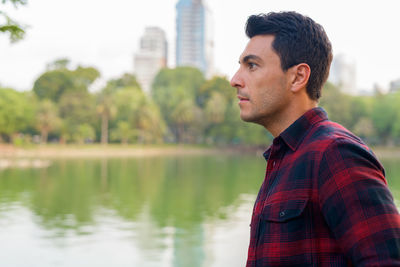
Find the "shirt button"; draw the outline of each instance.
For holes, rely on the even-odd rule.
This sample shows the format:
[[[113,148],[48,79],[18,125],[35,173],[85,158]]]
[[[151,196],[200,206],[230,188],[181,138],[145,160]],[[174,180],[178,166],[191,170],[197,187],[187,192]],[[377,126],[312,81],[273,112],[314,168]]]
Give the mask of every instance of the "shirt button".
[[[286,213],[284,212],[286,211],[281,211],[279,214],[280,217],[284,217]]]
[[[273,167],[275,167],[276,162],[274,160],[273,163]]]

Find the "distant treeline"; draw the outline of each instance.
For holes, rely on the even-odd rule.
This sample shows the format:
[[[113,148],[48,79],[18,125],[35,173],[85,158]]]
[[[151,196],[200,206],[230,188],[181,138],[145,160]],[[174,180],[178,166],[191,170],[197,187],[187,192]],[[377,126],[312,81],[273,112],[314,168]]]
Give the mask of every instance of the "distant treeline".
[[[120,77],[108,81],[104,88],[93,93],[88,89],[100,76],[99,71],[92,67],[83,67],[79,66],[75,69],[68,68],[69,61],[64,59],[49,64],[46,71],[35,81],[31,91],[19,92],[10,88],[0,88],[0,137],[2,141],[17,144],[57,142],[58,143],[88,143],[93,142],[110,143],[180,143],[203,144],[239,144],[264,145],[269,143],[272,138],[263,127],[253,124],[245,123],[240,120],[235,89],[231,87],[227,78],[217,76],[207,80],[198,69],[190,67],[180,67],[173,69],[162,69],[157,75],[153,83],[151,95],[145,95],[133,74],[124,74]],[[400,92],[388,94],[377,94],[373,96],[352,96],[341,93],[337,87],[328,83],[323,89],[323,95],[320,104],[328,113],[331,120],[341,123],[371,144],[388,145],[399,143],[400,137]]]

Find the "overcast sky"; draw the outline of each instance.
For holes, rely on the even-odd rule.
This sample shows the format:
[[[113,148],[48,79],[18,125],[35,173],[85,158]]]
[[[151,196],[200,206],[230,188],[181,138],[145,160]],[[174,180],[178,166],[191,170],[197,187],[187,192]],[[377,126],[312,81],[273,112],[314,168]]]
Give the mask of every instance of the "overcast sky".
[[[26,39],[12,45],[6,36],[0,34],[0,84],[22,90],[31,90],[34,81],[45,69],[46,64],[58,58],[69,58],[74,65],[93,66],[99,69],[104,79],[116,77],[125,72],[133,72],[133,57],[138,48],[139,40],[146,26],[158,26],[165,30],[169,45],[169,65],[174,67],[175,57],[175,21],[177,0],[28,0],[28,5],[20,7],[16,10],[10,5],[0,5],[1,9],[6,9],[12,17],[29,26]],[[376,83],[385,88],[389,87],[389,82],[400,78],[400,11],[400,1],[395,0],[379,1],[364,1],[278,0],[274,1],[258,0],[235,1],[231,0],[208,0],[208,5],[214,16],[214,38],[215,42],[214,63],[217,70],[229,78],[233,75],[238,66],[238,58],[248,41],[244,33],[244,25],[248,15],[273,11],[294,10],[309,16],[324,27],[333,45],[334,55],[343,54],[356,62],[357,74],[357,87],[369,90]]]

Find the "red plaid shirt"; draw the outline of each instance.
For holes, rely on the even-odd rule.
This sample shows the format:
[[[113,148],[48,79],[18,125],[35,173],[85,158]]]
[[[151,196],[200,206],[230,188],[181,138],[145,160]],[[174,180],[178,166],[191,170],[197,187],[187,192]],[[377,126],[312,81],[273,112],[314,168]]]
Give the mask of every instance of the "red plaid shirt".
[[[276,138],[270,148],[264,153],[267,163],[266,175],[255,203],[251,224],[251,235],[248,255],[247,266],[400,266],[400,217],[384,177],[384,169],[372,152],[360,139],[338,124],[328,120],[323,108],[315,108],[307,112]]]

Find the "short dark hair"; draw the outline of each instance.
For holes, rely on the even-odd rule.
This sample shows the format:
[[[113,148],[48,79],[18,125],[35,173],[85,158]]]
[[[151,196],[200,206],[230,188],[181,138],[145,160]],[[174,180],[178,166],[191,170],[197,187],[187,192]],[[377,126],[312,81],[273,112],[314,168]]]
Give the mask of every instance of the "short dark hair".
[[[321,88],[328,78],[330,65],[332,60],[332,49],[331,44],[322,26],[311,19],[296,12],[272,12],[267,14],[252,15],[248,18],[245,29],[247,37],[251,38],[257,35],[265,35],[270,34],[275,36],[272,46],[280,58],[282,71],[286,71],[293,66],[304,62],[310,66],[311,72],[307,86],[307,93],[310,98],[317,101],[321,95]]]

